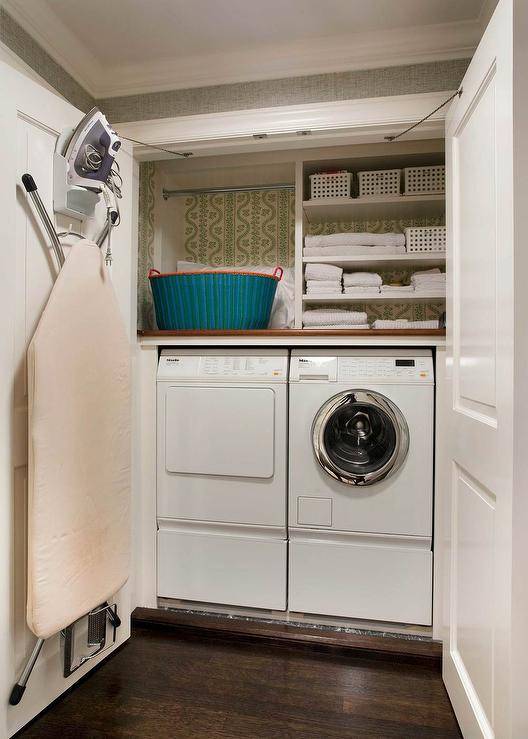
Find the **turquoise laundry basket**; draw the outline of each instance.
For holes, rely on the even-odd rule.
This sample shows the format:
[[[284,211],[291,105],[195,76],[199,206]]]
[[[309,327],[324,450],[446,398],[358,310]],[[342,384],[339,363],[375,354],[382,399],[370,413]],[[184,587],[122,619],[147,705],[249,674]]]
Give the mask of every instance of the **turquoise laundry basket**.
[[[241,330],[266,329],[269,323],[272,306],[277,286],[283,274],[282,268],[277,267],[272,275],[251,272],[207,271],[199,272],[161,273],[156,270],[151,269],[148,274],[154,301],[157,325],[160,330]]]

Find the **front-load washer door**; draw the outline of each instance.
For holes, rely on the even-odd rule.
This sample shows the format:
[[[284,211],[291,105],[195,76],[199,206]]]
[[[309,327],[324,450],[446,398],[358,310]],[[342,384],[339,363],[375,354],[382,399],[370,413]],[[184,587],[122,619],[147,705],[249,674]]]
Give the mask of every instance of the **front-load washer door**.
[[[170,386],[167,390],[165,401],[165,463],[167,472],[203,475],[261,478],[271,478],[274,473],[274,416],[275,396],[273,390],[268,388],[234,387]]]
[[[364,389],[356,389],[339,393],[328,400],[319,410],[312,424],[312,443],[316,459],[327,474],[341,482],[352,485],[372,485],[394,474],[403,463],[409,449],[409,430],[404,417],[396,405],[382,394]]]

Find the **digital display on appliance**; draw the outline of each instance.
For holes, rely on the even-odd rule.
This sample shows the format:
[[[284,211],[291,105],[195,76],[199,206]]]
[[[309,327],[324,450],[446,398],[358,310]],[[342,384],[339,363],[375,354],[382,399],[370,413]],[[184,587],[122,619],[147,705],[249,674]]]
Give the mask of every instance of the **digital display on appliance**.
[[[396,359],[395,362],[395,366],[398,367],[414,367],[415,365],[415,360],[411,359]]]

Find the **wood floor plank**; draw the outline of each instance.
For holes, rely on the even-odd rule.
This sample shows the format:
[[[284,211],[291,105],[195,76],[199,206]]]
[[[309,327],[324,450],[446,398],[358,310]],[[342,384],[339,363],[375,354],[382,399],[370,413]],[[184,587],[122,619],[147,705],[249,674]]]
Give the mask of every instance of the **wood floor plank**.
[[[18,735],[24,737],[73,739],[124,738],[164,739],[169,737],[235,739],[322,739],[347,738],[448,739],[461,737],[438,670],[428,665],[365,659],[339,652],[323,653],[267,644],[204,639],[196,635],[179,639],[167,628],[135,627],[129,642]]]

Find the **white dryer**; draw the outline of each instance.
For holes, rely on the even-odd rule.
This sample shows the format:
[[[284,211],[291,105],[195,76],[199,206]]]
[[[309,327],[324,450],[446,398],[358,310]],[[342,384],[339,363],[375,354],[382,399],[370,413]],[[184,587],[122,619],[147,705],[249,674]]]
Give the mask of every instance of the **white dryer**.
[[[432,356],[429,350],[340,350],[335,356],[323,351],[294,351],[291,358],[290,387],[289,533],[290,539],[289,610],[357,618],[430,625],[432,605],[432,515],[434,380]]]
[[[158,542],[158,597],[280,610],[286,609],[287,538],[286,519],[287,497],[287,399],[288,355],[287,351],[213,350],[207,352],[191,350],[162,350],[158,366],[157,433],[158,462],[157,493]]]

